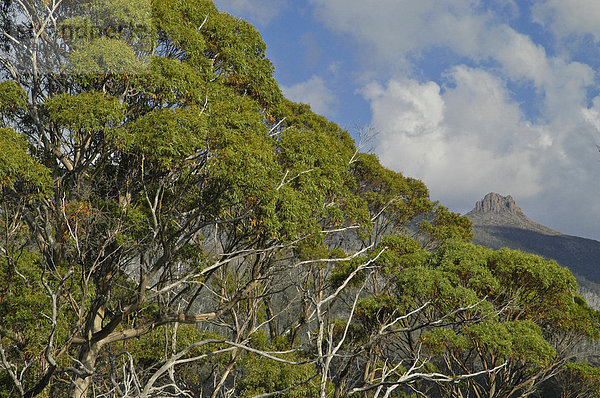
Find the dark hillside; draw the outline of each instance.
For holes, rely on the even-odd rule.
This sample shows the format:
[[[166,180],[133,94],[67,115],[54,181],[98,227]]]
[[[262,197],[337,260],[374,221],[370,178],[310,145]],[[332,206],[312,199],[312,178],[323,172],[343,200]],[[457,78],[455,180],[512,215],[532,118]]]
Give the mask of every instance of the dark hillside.
[[[600,267],[598,267],[598,259],[600,259],[600,242],[594,240],[565,235],[549,235],[534,231],[506,226],[474,226],[474,243],[480,244],[495,249],[506,247],[517,249],[540,255],[556,261],[560,264],[567,267],[573,272],[595,282],[600,282]]]

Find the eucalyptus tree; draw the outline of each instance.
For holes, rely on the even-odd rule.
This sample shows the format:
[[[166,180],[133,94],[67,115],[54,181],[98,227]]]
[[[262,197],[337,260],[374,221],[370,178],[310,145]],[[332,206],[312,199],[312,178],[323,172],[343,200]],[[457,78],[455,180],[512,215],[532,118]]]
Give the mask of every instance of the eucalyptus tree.
[[[450,353],[428,343],[442,331],[466,338],[493,322],[525,328],[534,338],[544,337],[550,353],[573,336],[592,335],[595,325],[585,305],[558,307],[545,318],[523,315],[508,305],[520,299],[525,287],[501,273],[504,256],[482,268],[481,284],[507,284],[511,291],[495,287],[486,293],[463,279],[464,271],[443,268],[450,238],[463,242],[470,238],[470,222],[432,201],[424,183],[383,168],[375,156],[361,153],[347,132],[301,105],[283,99],[259,34],[249,23],[220,12],[207,0],[81,0],[15,0],[1,5],[0,96],[0,395],[35,396],[265,396],[340,396],[347,393],[388,394],[417,385],[432,388],[507,372],[509,354],[481,373],[479,368],[439,364]],[[573,286],[567,274],[555,297],[562,306]],[[526,269],[538,260],[517,261],[514,270]],[[461,246],[451,253],[470,253],[470,247]],[[265,370],[280,377],[275,381],[265,379]],[[488,350],[471,363],[481,364]],[[513,319],[502,318],[510,307]]]
[[[111,344],[147,334],[165,324],[214,322],[234,344],[242,344],[256,327],[256,298],[267,294],[280,252],[299,240],[315,239],[338,206],[326,206],[331,195],[343,196],[350,179],[344,149],[335,138],[314,132],[314,147],[328,145],[328,163],[303,147],[294,148],[292,130],[276,135],[270,113],[282,100],[260,36],[249,24],[217,11],[211,2],[87,2],[8,2],[3,10],[5,46],[2,57],[4,83],[2,93],[5,142],[19,142],[19,154],[6,153],[2,171],[8,182],[5,199],[6,272],[24,277],[5,289],[12,300],[24,283],[31,291],[42,290],[39,311],[49,319],[42,321],[34,339],[21,338],[19,328],[32,326],[34,314],[6,323],[3,335],[11,349],[3,350],[2,361],[16,391],[25,396],[68,389],[70,396],[86,396],[91,390],[99,359]],[[19,190],[37,170],[47,178],[37,197]],[[29,274],[24,273],[18,260],[26,258]],[[39,346],[33,361],[28,346]],[[69,380],[65,388],[58,380]],[[217,382],[215,394],[224,383]]]
[[[340,264],[330,280],[337,286],[358,270],[361,274],[354,280],[357,301],[352,306],[353,324],[344,325],[345,347],[338,353],[337,372],[332,378],[336,388],[336,397],[349,393],[370,393],[378,397],[409,391],[429,396],[490,397],[513,397],[530,396],[538,391],[542,383],[563,372],[568,361],[573,359],[573,347],[583,340],[598,340],[598,313],[589,307],[576,293],[575,279],[568,270],[538,256],[506,249],[495,251],[463,241],[448,239],[434,252],[423,250],[420,243],[402,235],[385,236],[377,249],[386,248],[384,252],[371,254],[372,266],[369,274],[360,269],[364,260]],[[380,274],[379,285],[365,289],[359,282],[368,279],[376,268]]]
[[[323,228],[360,223],[365,204],[353,196],[350,162],[354,149],[348,133],[308,129],[300,123],[279,123],[294,114],[283,101],[259,34],[249,24],[217,11],[211,1],[58,1],[4,2],[2,13],[2,100],[3,252],[2,351],[3,382],[8,391],[24,396],[68,394],[73,397],[85,396],[108,380],[117,387],[125,382],[103,377],[118,343],[148,335],[164,325],[172,325],[173,335],[181,322],[217,331],[217,337],[201,340],[207,345],[226,340],[229,348],[214,348],[229,357],[224,365],[215,367],[212,395],[216,397],[262,322],[259,311],[275,289],[274,276],[290,267],[288,257],[298,247],[323,246]],[[148,380],[129,378],[139,395],[180,393],[179,379],[161,389],[156,371]],[[35,300],[36,306],[25,308],[26,300]],[[171,364],[182,358],[173,351]]]

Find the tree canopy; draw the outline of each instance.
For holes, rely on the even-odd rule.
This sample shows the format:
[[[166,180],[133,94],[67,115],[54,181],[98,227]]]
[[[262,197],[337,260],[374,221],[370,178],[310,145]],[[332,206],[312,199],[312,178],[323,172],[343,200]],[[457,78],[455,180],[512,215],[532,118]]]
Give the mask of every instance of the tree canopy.
[[[349,396],[387,397],[415,393],[445,396],[510,397],[531,395],[547,378],[568,373],[582,380],[594,370],[567,364],[573,346],[583,339],[598,339],[598,316],[576,293],[576,283],[569,270],[536,256],[504,249],[496,252],[471,244],[471,222],[432,200],[424,183],[383,167],[375,155],[363,153],[346,130],[282,96],[260,35],[249,23],[220,12],[208,0],[48,0],[3,3],[0,77],[0,396],[104,397]]]

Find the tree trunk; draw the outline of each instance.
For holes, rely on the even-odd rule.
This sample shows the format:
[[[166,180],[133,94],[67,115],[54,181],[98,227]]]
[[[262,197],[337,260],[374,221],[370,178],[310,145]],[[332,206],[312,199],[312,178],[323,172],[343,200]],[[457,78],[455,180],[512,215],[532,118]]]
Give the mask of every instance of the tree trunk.
[[[232,351],[231,358],[230,362],[222,374],[220,379],[213,392],[210,398],[216,398],[219,392],[225,383],[229,374],[233,369],[237,361],[240,351],[236,349]]]
[[[74,373],[69,398],[85,398],[89,396],[90,386],[92,379],[92,375],[84,376]],[[93,344],[86,347],[80,351],[79,360],[86,369],[93,371],[94,369],[99,349],[98,344]]]
[[[91,336],[102,328],[102,323],[104,316],[104,310],[99,308],[94,319],[92,326],[88,330],[88,343],[85,343],[80,349],[78,357],[79,365],[79,372],[73,372],[72,378],[73,376],[71,387],[69,393],[69,398],[86,398],[90,391],[90,385],[92,380],[96,362],[101,346],[101,342],[91,342]]]

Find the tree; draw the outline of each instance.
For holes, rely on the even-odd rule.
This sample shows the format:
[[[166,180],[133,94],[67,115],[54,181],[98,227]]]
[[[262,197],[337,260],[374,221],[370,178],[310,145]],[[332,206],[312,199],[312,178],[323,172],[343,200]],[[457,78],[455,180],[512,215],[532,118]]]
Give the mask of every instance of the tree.
[[[456,239],[447,240],[434,252],[423,250],[422,244],[403,235],[387,235],[368,257],[373,261],[367,273],[363,267],[365,259],[358,258],[351,262],[339,263],[329,278],[334,287],[348,284],[345,292],[350,308],[332,327],[329,340],[339,339],[337,357],[333,361],[337,370],[331,377],[338,397],[353,392],[371,392],[376,396],[384,396],[408,389],[425,395],[495,397],[528,396],[537,391],[544,382],[561,372],[573,353],[572,348],[582,340],[598,338],[598,315],[575,294],[576,287],[572,273],[553,262],[521,252],[504,249],[497,252]],[[365,283],[378,272],[377,282]],[[347,283],[353,277],[353,284]]]
[[[250,25],[218,12],[210,2],[138,3],[142,18],[153,18],[149,30],[121,32],[120,37],[54,36],[50,30],[65,31],[126,24],[127,5],[111,2],[70,3],[57,1],[48,6],[44,2],[11,3],[5,12],[33,31],[34,41],[10,34],[24,29],[4,30],[11,46],[3,55],[4,76],[11,79],[2,94],[6,104],[14,97],[29,97],[26,112],[4,111],[3,117],[14,121],[11,129],[3,132],[5,140],[29,140],[32,159],[53,178],[43,197],[25,202],[25,195],[14,195],[22,207],[5,213],[7,219],[25,220],[16,228],[26,236],[8,236],[15,227],[7,225],[7,240],[37,255],[41,278],[27,279],[28,286],[46,289],[49,305],[47,330],[40,328],[37,343],[46,347],[37,353],[37,377],[24,370],[33,367],[20,351],[3,361],[21,395],[33,396],[52,386],[59,375],[70,380],[70,396],[86,396],[102,351],[111,344],[147,334],[161,325],[230,319],[239,305],[261,289],[262,280],[269,277],[278,252],[300,238],[300,231],[316,233],[319,221],[307,216],[310,206],[289,209],[290,199],[307,195],[282,180],[282,166],[263,111],[278,102],[280,95],[260,37]],[[9,177],[25,185],[27,178],[19,174],[24,167],[8,163]],[[253,310],[242,320],[247,326],[235,330],[241,340],[253,319]],[[21,272],[12,260],[8,272]],[[245,269],[236,281],[230,278]]]
[[[586,363],[572,362],[566,365],[564,371],[555,377],[555,380],[549,385],[557,397],[565,398],[578,397],[598,397],[600,394],[600,370]]]
[[[443,264],[448,253],[469,253],[471,247],[447,246],[470,238],[470,222],[430,200],[425,184],[383,168],[375,156],[360,153],[347,132],[301,105],[283,99],[259,34],[250,24],[219,12],[210,1],[20,0],[3,3],[0,98],[0,216],[0,385],[9,395],[32,396],[204,396],[342,395],[353,392],[387,394],[417,385],[432,389],[440,385],[496,374],[506,367],[468,368],[459,373],[438,363],[447,351],[425,358],[437,348],[421,337],[454,325],[452,332],[474,342],[491,320],[541,338],[554,349],[572,337],[591,335],[597,324],[583,303],[566,303],[574,286],[567,272],[560,271],[562,282],[546,276],[554,307],[541,317],[516,312],[511,319],[499,318],[514,300],[535,300],[522,292],[549,293],[532,289],[542,274],[515,281],[508,275],[540,265],[538,259],[482,255],[481,286],[463,278],[464,273]],[[259,377],[264,369],[281,376],[277,383],[267,383]],[[484,294],[480,288],[487,283],[497,287]]]

